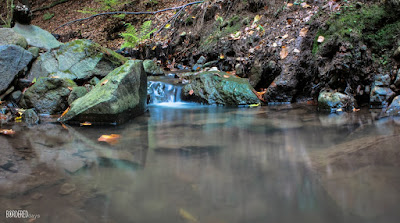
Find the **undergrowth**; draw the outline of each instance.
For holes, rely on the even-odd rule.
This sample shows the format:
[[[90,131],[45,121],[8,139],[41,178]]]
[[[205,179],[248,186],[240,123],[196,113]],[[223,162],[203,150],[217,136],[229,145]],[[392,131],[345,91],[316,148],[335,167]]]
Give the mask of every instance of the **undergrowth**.
[[[155,29],[151,30],[152,22],[151,20],[144,22],[141,27],[139,33],[138,30],[130,23],[126,23],[126,32],[120,34],[124,38],[124,42],[121,47],[121,49],[126,48],[134,48],[142,42],[148,39],[150,39],[152,33],[153,33],[157,30]]]

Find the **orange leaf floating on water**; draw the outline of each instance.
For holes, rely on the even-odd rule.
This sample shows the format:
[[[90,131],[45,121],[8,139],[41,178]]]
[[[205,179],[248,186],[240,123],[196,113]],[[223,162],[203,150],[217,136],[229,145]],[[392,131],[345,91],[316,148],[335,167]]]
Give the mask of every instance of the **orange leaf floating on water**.
[[[108,79],[104,80],[103,83],[102,81],[100,85],[102,86],[106,84],[108,81]]]
[[[280,57],[281,59],[285,59],[288,55],[288,48],[286,46],[282,46],[282,49],[280,53]]]
[[[80,123],[80,126],[90,126],[93,124],[91,123],[86,121],[82,123]]]
[[[0,129],[0,134],[9,135],[14,135],[15,133],[15,131],[11,129]]]
[[[98,138],[98,141],[106,142],[112,145],[117,144],[119,140],[121,137],[120,135],[116,134],[113,134],[109,135],[102,135],[102,136]]]
[[[353,108],[353,112],[357,112],[361,110],[359,109]]]

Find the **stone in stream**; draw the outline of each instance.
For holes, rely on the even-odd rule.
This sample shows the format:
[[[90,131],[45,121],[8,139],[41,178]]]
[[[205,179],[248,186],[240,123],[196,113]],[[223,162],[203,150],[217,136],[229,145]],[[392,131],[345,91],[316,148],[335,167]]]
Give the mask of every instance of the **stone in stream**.
[[[17,45],[25,49],[27,48],[28,44],[27,40],[21,35],[16,32],[11,28],[0,28],[0,45]]]
[[[59,121],[63,122],[67,121],[72,122],[83,122],[87,121],[93,123],[116,123],[118,124],[124,122],[130,118],[143,114],[146,109],[147,91],[147,76],[144,70],[142,61],[138,60],[129,60],[123,65],[114,70],[104,78],[88,93],[84,96],[76,100],[72,103],[69,111],[64,116],[60,117]]]
[[[384,112],[388,115],[400,115],[400,97],[399,95],[395,97],[391,103]]]
[[[231,76],[224,72],[214,71],[216,72],[211,72],[195,73],[187,75],[184,78],[188,80],[189,84],[185,85],[183,89],[183,100],[203,103],[207,104],[211,104],[234,106],[256,104],[260,102],[256,95],[253,93],[253,89],[247,79],[239,78]]]
[[[25,69],[32,59],[32,54],[26,50],[19,46],[13,45],[1,45],[0,48],[0,94],[8,89],[12,81],[17,77],[19,73]]]
[[[32,46],[44,49],[49,50],[60,47],[63,44],[58,41],[55,38],[52,34],[44,30],[37,26],[31,25],[23,25],[18,23],[17,22],[13,28],[14,31],[25,37],[29,45]]]
[[[381,108],[387,106],[387,101],[388,101],[395,96],[395,94],[389,87],[385,87],[377,86],[373,85],[370,94],[370,106],[374,108]]]
[[[103,77],[116,68],[120,66],[128,60],[126,58],[89,40],[75,40],[63,45],[58,49],[52,50],[43,54],[33,63],[31,71],[28,75],[27,79],[34,80],[34,78],[45,77],[50,77],[67,78],[73,80],[88,80],[96,76]]]
[[[77,99],[81,97],[82,97],[88,93],[88,89],[87,91],[86,87],[79,86],[77,87],[73,87],[71,92],[68,98],[68,104],[70,105]]]
[[[354,98],[347,95],[339,92],[327,91],[323,91],[319,93],[318,102],[318,110],[334,112],[341,108],[344,111],[348,111],[352,110],[355,106],[355,100]]]
[[[397,77],[394,83],[396,85],[394,86],[400,87],[400,68],[397,73]]]
[[[29,125],[39,124],[40,118],[39,120],[39,116],[36,113],[34,109],[27,109],[23,114],[22,116],[22,120]]]
[[[56,114],[65,110],[68,106],[67,98],[70,94],[70,88],[76,87],[76,85],[73,81],[68,79],[54,78],[39,78],[33,85],[27,89],[20,103],[23,108],[35,108],[38,113]]]

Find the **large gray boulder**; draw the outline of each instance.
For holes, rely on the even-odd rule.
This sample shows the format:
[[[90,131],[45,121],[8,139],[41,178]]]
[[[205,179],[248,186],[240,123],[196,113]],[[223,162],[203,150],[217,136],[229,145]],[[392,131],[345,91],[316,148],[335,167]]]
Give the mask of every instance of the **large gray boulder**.
[[[52,50],[41,55],[34,63],[27,79],[32,80],[39,77],[50,77],[67,78],[73,80],[88,80],[95,76],[103,77],[116,68],[122,65],[127,59],[124,57],[89,40],[76,40],[63,45],[58,49]]]
[[[23,25],[18,23],[17,22],[13,28],[14,31],[25,37],[29,45],[44,49],[49,50],[60,47],[63,44],[58,41],[55,38],[52,34],[36,26],[32,25]]]
[[[4,92],[19,73],[26,68],[27,65],[31,62],[32,58],[32,54],[21,47],[14,45],[1,45],[0,48],[0,93]]]
[[[248,79],[239,78],[231,76],[224,72],[204,72],[198,74],[194,73],[185,77],[189,82],[183,89],[183,99],[187,101],[199,102],[201,103],[234,106],[256,104],[260,102],[256,95],[253,93],[253,89],[249,83]]]
[[[17,33],[11,28],[0,28],[0,45],[17,45],[25,49],[26,49],[28,44],[26,38],[21,35]]]
[[[39,78],[34,85],[28,88],[28,89],[24,94],[21,100],[20,105],[24,108],[35,108],[38,113],[52,114],[56,114],[61,112],[65,110],[68,106],[67,99],[70,94],[71,89],[77,85],[73,81],[68,79],[52,78]]]
[[[327,91],[321,91],[318,98],[318,109],[322,111],[326,111],[335,112],[339,110],[345,111],[349,111],[355,108],[355,100],[354,98],[342,93],[338,92],[331,91],[325,90]]]
[[[385,107],[388,105],[388,101],[394,97],[396,95],[395,94],[389,87],[385,87],[373,85],[373,86],[370,93],[370,106],[373,108],[380,108]]]
[[[138,60],[129,60],[123,65],[114,70],[104,78],[88,93],[84,96],[76,100],[72,103],[69,111],[63,116],[58,120],[62,122],[68,121],[73,122],[84,122],[86,121],[97,124],[106,123],[115,123],[119,124],[133,117],[143,114],[146,110],[147,90],[147,76],[144,70],[142,61]]]

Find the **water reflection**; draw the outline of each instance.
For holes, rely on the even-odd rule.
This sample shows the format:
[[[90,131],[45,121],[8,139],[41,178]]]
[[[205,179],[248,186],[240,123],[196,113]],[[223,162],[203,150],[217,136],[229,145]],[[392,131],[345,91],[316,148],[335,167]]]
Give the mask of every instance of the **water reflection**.
[[[231,108],[186,105],[182,107],[151,106],[148,114],[137,118],[125,125],[109,127],[64,127],[50,123],[29,128],[13,126],[20,133],[12,138],[0,137],[1,148],[0,171],[0,206],[1,210],[14,209],[25,209],[41,215],[39,222],[192,222],[184,213],[188,213],[198,222],[209,223],[240,222],[397,222],[400,216],[397,210],[400,206],[399,143],[399,126],[394,119],[375,121],[369,112],[347,113],[332,115],[315,113],[312,107],[285,106],[235,109]],[[112,145],[97,141],[98,136],[110,134],[121,134],[120,144]],[[9,222],[28,222],[24,219],[14,219]]]

